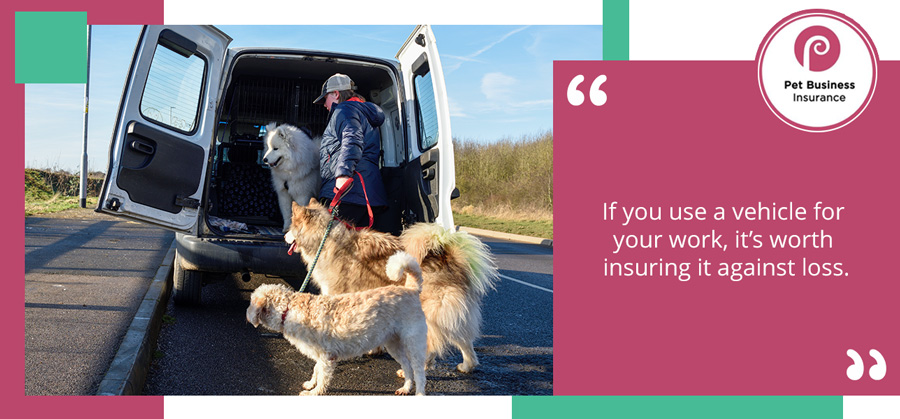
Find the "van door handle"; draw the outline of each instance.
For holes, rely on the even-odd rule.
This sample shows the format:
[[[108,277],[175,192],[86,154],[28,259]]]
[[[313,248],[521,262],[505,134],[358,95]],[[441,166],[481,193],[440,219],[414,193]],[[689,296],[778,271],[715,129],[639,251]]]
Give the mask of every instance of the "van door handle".
[[[137,140],[131,141],[130,147],[135,151],[146,154],[153,155],[155,152],[155,145],[151,144]]]
[[[436,172],[434,168],[429,168],[422,171],[423,180],[426,181],[430,181],[436,178]]]

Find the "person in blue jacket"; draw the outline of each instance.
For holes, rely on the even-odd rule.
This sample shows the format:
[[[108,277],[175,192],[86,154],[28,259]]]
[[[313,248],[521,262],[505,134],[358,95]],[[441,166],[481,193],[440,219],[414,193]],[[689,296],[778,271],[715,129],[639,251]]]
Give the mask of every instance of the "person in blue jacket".
[[[351,188],[342,198],[338,213],[340,218],[357,227],[371,226],[368,205],[375,214],[383,212],[387,205],[387,199],[379,168],[381,141],[379,129],[385,119],[383,111],[375,104],[366,102],[364,98],[355,92],[356,86],[349,76],[337,72],[323,84],[322,92],[313,104],[323,104],[329,111],[328,122],[322,137],[320,152],[320,167],[322,184],[319,196],[320,201],[326,204],[330,203],[336,191],[352,180],[353,184]]]

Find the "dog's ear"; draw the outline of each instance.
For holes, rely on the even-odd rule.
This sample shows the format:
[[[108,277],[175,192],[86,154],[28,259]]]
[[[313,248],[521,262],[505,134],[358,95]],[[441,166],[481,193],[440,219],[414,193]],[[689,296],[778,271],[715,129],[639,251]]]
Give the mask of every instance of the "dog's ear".
[[[292,131],[293,127],[283,125],[278,131],[280,136],[284,141],[282,146],[290,150],[294,148],[294,145],[292,139],[293,136]]]
[[[270,123],[266,125],[266,132],[267,134],[273,132],[276,128],[277,125],[276,122],[270,122]]]
[[[292,222],[292,227],[295,220],[300,220],[306,217],[307,211],[306,207],[300,205],[295,202],[292,202],[292,216],[291,214]]]
[[[318,200],[314,197],[311,197],[308,206],[313,207],[319,206],[319,204]]]
[[[255,293],[251,296],[250,303],[251,307],[253,307],[258,310],[264,307],[266,298],[260,294],[262,293]]]
[[[267,312],[267,304],[268,298],[265,296],[261,296],[251,301],[251,303],[259,313],[263,316],[265,316]]]

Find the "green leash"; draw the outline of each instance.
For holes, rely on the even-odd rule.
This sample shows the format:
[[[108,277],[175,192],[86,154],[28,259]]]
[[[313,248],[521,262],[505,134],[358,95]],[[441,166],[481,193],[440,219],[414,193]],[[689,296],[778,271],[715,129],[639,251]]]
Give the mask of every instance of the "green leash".
[[[308,268],[308,272],[299,292],[304,292],[317,262],[324,247],[325,242],[338,216],[338,210],[341,200],[345,193],[351,189],[353,185],[352,176],[349,181],[345,183],[341,189],[335,188],[335,195],[332,200],[328,210],[332,213],[332,217],[327,226],[319,246],[312,264]],[[357,172],[354,173],[359,174],[360,181],[362,182],[362,175]]]
[[[308,270],[307,274],[303,283],[298,292],[304,292],[307,286],[324,246],[326,240],[338,215],[338,206],[335,206],[332,211],[332,217],[327,226],[322,239],[319,246],[314,259]]]

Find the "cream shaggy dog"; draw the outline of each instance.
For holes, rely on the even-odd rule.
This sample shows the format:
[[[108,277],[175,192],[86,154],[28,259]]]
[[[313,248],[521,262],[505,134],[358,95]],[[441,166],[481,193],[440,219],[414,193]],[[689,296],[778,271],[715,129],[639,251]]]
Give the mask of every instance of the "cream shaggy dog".
[[[306,132],[291,125],[284,124],[277,127],[274,122],[266,125],[266,151],[262,159],[271,169],[271,178],[273,186],[278,196],[279,206],[284,221],[283,232],[287,232],[290,224],[292,202],[306,203],[310,198],[317,196],[320,186],[319,151],[321,139],[311,139]]]
[[[479,363],[473,344],[474,340],[479,337],[482,318],[481,304],[484,296],[493,286],[499,274],[487,246],[469,233],[449,231],[436,224],[420,223],[406,229],[400,237],[367,229],[357,231],[335,221],[311,277],[325,295],[334,295],[392,285],[393,280],[384,273],[389,257],[401,249],[413,256],[421,267],[424,279],[420,297],[428,325],[428,350],[427,367],[432,366],[435,357],[444,354],[452,344],[462,352],[463,362],[457,365],[458,370],[465,373],[471,372]],[[308,267],[314,258],[331,216],[327,209],[313,199],[308,206],[293,205],[292,223],[285,239],[294,249],[298,249]]]
[[[394,392],[399,395],[409,394],[414,380],[416,395],[424,395],[426,386],[425,367],[427,327],[419,296],[422,279],[420,267],[408,253],[398,252],[388,260],[385,273],[395,282],[406,279],[402,286],[388,286],[364,291],[331,296],[319,296],[293,291],[286,286],[269,284],[258,287],[252,294],[246,316],[248,321],[255,327],[261,325],[280,333],[305,355],[317,362],[311,379],[303,384],[301,395],[319,395],[326,391],[337,361],[359,356],[382,345],[393,358],[399,362],[405,378],[403,386]]]

